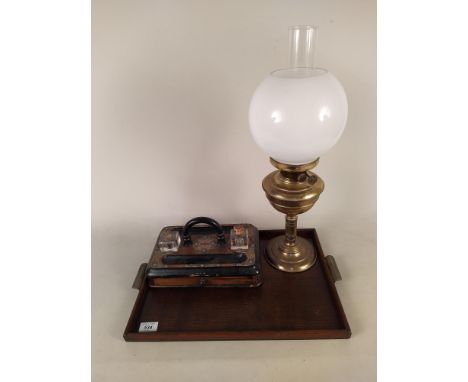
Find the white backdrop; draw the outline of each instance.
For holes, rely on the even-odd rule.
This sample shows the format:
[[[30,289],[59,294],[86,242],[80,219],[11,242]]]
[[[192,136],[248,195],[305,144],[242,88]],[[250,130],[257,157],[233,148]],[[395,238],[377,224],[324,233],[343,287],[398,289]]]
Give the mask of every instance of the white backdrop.
[[[271,380],[272,376],[311,375],[331,380],[345,372],[360,375],[360,381],[374,380],[375,374],[375,234],[376,188],[376,9],[374,1],[345,0],[287,1],[192,1],[94,0],[92,20],[92,93],[93,335],[93,372],[95,380],[106,380],[110,374],[136,376],[139,370],[147,370],[138,380],[155,380],[151,370],[187,378],[213,360],[219,359],[212,372],[243,366],[262,353],[263,363],[250,366],[259,379]],[[338,144],[322,158],[315,171],[325,182],[325,191],[311,211],[299,217],[299,227],[317,227],[325,252],[334,254],[344,278],[338,288],[354,334],[350,341],[276,342],[274,347],[262,342],[247,346],[243,343],[205,344],[124,344],[121,336],[135,296],[130,286],[138,265],[148,259],[158,233],[164,225],[181,225],[194,216],[207,215],[222,222],[249,222],[261,228],[283,228],[283,216],[269,205],[261,188],[262,178],[273,169],[266,155],[254,144],[248,129],[248,105],[254,89],[269,72],[288,65],[288,25],[315,24],[320,26],[316,64],[332,72],[342,83],[348,96],[349,116],[347,127]],[[222,349],[231,358],[228,362],[217,349]],[[272,370],[271,365],[280,365],[284,361],[284,368]],[[185,365],[173,361],[186,359]]]

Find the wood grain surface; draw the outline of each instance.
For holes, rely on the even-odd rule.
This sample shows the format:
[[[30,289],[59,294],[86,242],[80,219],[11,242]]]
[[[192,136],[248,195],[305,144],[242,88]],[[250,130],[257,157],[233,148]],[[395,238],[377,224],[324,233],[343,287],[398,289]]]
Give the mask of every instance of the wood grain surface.
[[[314,244],[318,257],[317,263],[310,269],[301,273],[288,273],[279,271],[270,266],[262,255],[263,284],[256,288],[166,288],[158,289],[150,288],[144,283],[140,290],[124,333],[124,340],[129,341],[223,340],[314,339],[327,339],[350,338],[351,331],[335,287],[333,278],[322,251],[315,229],[298,230],[299,235],[308,239]],[[260,231],[260,250],[263,255],[268,240],[282,233],[282,229],[273,231]],[[140,322],[158,322],[158,332],[138,333]]]

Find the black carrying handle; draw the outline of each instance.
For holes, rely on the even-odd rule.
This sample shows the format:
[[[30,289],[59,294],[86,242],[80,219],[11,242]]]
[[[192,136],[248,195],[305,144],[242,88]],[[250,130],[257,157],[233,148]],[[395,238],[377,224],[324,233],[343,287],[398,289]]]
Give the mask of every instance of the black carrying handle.
[[[219,244],[226,244],[223,228],[218,222],[211,218],[207,217],[197,217],[188,221],[183,228],[182,233],[182,237],[184,246],[188,246],[192,244],[191,235],[190,237],[189,231],[194,225],[201,224],[207,224],[211,226],[216,229],[217,235],[217,240]]]

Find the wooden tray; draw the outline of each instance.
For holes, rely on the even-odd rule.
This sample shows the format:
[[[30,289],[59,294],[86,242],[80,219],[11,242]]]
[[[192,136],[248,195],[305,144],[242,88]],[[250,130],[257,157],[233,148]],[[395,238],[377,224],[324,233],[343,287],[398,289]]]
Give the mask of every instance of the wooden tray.
[[[278,271],[268,264],[264,255],[262,260],[263,284],[256,288],[149,288],[143,281],[123,336],[126,341],[168,341],[191,340],[260,340],[283,339],[342,339],[351,337],[351,331],[335,287],[334,282],[341,279],[333,257],[324,255],[315,228],[298,230],[299,235],[308,239],[313,243],[318,256],[317,263],[310,269],[301,273],[289,273]],[[266,244],[269,239],[285,232],[280,230],[262,230],[260,234],[260,251],[264,253]],[[158,331],[139,333],[140,322],[158,322]]]

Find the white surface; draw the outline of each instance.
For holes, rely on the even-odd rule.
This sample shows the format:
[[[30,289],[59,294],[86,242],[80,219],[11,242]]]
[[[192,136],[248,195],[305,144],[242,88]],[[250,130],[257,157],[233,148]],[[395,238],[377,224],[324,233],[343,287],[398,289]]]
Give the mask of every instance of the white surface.
[[[284,380],[367,381],[375,381],[375,181],[375,117],[375,5],[373,1],[294,1],[279,3],[267,1],[116,1],[94,0],[93,4],[92,175],[93,221],[92,284],[92,343],[93,381],[189,381],[232,380],[267,381]],[[222,222],[250,222],[261,229],[282,228],[284,217],[269,205],[261,188],[261,180],[273,169],[266,155],[257,146],[249,133],[248,112],[251,95],[267,73],[288,64],[288,25],[317,23],[320,27],[316,64],[333,72],[346,89],[349,105],[347,128],[334,148],[322,157],[316,171],[325,182],[325,191],[311,211],[299,217],[299,227],[317,227],[325,252],[335,256],[343,277],[337,286],[353,332],[351,340],[328,341],[149,343],[124,343],[122,334],[136,296],[131,284],[140,263],[148,260],[160,229],[166,225],[179,225],[198,215],[210,216]]]
[[[276,71],[266,77],[258,87],[252,97],[249,110],[249,120],[252,136],[261,149],[270,157],[282,163],[295,164],[303,164],[311,162],[325,153],[337,142],[345,127],[348,113],[348,106],[345,92],[338,80],[330,73],[324,70],[301,69],[289,70]]]

